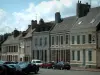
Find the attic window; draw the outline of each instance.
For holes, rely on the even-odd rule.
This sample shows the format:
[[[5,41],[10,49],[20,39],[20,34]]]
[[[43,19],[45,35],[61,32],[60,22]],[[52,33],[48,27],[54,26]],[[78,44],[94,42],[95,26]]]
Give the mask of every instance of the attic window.
[[[83,22],[81,21],[77,24],[81,24]]]
[[[95,20],[96,19],[91,19],[93,20],[89,23],[93,23]]]

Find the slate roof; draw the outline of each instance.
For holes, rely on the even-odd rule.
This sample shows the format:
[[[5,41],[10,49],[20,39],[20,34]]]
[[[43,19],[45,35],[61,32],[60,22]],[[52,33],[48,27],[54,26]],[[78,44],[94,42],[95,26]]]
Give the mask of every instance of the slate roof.
[[[36,30],[34,29],[30,29],[30,31],[22,38],[27,38],[32,37],[32,32]]]
[[[51,33],[58,32],[63,32],[71,30],[70,29],[76,21],[77,19],[77,17],[75,16],[72,16],[64,18],[62,22],[61,23],[57,23],[51,31]]]
[[[77,22],[76,22],[72,28],[73,29],[87,28],[92,27],[96,27],[98,24],[100,20],[100,7],[94,7],[96,8],[91,8],[89,12],[86,16],[79,18]],[[80,21],[80,25],[79,23]]]
[[[13,44],[19,44],[19,38],[21,37],[21,33],[20,35],[14,38],[13,35],[9,36],[8,37],[6,41],[3,41],[5,42],[1,45]]]

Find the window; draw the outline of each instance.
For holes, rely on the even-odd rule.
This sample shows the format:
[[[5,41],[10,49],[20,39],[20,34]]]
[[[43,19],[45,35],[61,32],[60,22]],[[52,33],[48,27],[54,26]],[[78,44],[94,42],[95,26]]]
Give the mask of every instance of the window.
[[[79,62],[80,58],[80,51],[77,51],[77,59]]]
[[[35,38],[35,46],[37,46],[37,38]]]
[[[77,44],[80,44],[80,35],[78,35],[77,38]]]
[[[75,51],[72,51],[72,60],[75,60]]]
[[[81,21],[77,24],[81,24],[83,22]]]
[[[54,37],[52,37],[52,45],[54,45]]]
[[[63,43],[63,36],[61,36],[61,46]]]
[[[85,35],[82,35],[83,40],[82,38],[82,44],[85,44],[85,39],[86,41]]]
[[[75,38],[75,36],[72,36],[72,44],[74,44]]]
[[[88,43],[91,43],[92,37],[92,35],[90,33],[88,36]]]
[[[88,51],[88,57],[89,61],[92,61],[92,51]]]
[[[58,36],[56,36],[56,45],[58,45]]]
[[[47,43],[47,37],[45,37],[45,41],[44,45],[48,44]]]
[[[68,44],[68,35],[66,35],[66,44]]]
[[[42,44],[42,38],[40,38],[40,47]]]
[[[95,20],[96,19],[91,19],[93,20],[89,23],[93,23]]]

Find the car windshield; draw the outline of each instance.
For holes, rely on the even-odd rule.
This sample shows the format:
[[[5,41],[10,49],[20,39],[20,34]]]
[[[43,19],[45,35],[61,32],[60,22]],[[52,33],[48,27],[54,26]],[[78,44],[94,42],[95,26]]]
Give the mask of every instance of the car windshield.
[[[41,61],[36,61],[36,63],[41,63]]]
[[[29,64],[27,62],[21,62],[17,64],[22,68],[24,68]]]
[[[4,61],[0,61],[0,64],[4,64],[5,62]]]

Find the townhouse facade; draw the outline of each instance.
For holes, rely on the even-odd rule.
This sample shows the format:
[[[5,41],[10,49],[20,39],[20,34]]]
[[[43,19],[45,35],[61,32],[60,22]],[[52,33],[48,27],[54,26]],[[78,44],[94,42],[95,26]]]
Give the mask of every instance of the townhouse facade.
[[[32,34],[32,47],[33,55],[33,59],[39,59],[43,61],[44,62],[49,62],[50,60],[50,42],[49,39],[50,41],[50,36],[49,31],[52,27],[54,24],[52,23],[48,23],[50,22],[46,23],[42,20],[44,19],[40,19],[39,23],[36,28],[34,32]]]
[[[55,20],[56,24],[52,30],[50,31],[51,43],[50,47],[51,61],[57,61],[58,62],[59,61],[70,62],[70,40],[69,42],[70,38],[70,34],[69,36],[70,30],[70,29],[73,25],[73,24],[77,19],[77,17],[75,16],[68,17],[63,19],[61,17],[60,12],[56,12],[55,15]]]
[[[20,59],[19,54],[19,50],[20,52],[19,47],[20,47],[19,43],[19,39],[21,35],[20,35],[19,31],[15,30],[14,30],[13,34],[10,36],[8,36],[8,38],[2,45],[2,53],[1,60],[6,61],[19,61],[19,57]]]
[[[29,25],[27,30],[25,31],[26,33],[26,35],[22,37],[22,39],[24,43],[24,51],[25,55],[24,59],[26,59],[23,61],[31,61],[33,57],[31,56],[33,56],[32,53],[32,33],[34,30],[32,27],[32,25]]]
[[[97,31],[96,31],[98,27],[97,26],[99,25],[100,19],[100,12],[99,14],[100,10],[100,7],[92,8],[90,8],[90,5],[86,5],[89,11],[85,11],[87,12],[82,15],[81,12],[77,13],[81,15],[81,17],[77,16],[79,17],[75,24],[73,26],[70,31],[71,31],[70,34],[70,51],[71,57],[70,62],[73,66],[92,67],[97,67],[97,61],[98,61],[96,56],[98,56],[99,52],[97,55]],[[79,11],[83,10],[85,9],[80,8]],[[80,4],[82,3],[77,3]]]

